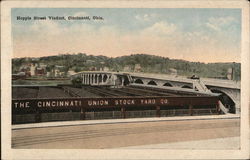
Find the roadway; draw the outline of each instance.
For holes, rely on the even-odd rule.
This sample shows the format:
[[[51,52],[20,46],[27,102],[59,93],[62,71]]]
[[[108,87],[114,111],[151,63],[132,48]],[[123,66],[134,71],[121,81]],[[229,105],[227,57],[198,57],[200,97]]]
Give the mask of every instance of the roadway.
[[[129,73],[130,75],[134,77],[138,77],[154,79],[164,80],[175,81],[180,82],[193,83],[193,80],[188,78],[187,77],[178,75],[179,76],[173,75],[162,74],[148,73]],[[200,78],[204,83],[206,85],[221,87],[236,89],[240,89],[241,87],[241,81],[223,80],[223,79],[205,78]]]
[[[161,148],[169,148],[169,144],[175,144],[182,143],[182,148],[187,149],[192,148],[192,142],[198,141],[202,149],[214,149],[212,144],[205,147],[207,143],[214,144],[215,149],[220,143],[226,144],[228,138],[228,146],[232,149],[238,149],[239,145],[239,142],[237,138],[240,134],[240,122],[239,118],[226,118],[224,119],[199,119],[159,121],[145,121],[125,123],[96,123],[94,124],[88,123],[76,125],[68,125],[40,127],[36,128],[32,127],[25,128],[20,127],[12,130],[12,147],[26,149],[30,148],[35,149],[90,149],[127,148],[137,146],[136,148],[149,148],[153,148],[158,145]],[[203,140],[208,142],[202,144]]]

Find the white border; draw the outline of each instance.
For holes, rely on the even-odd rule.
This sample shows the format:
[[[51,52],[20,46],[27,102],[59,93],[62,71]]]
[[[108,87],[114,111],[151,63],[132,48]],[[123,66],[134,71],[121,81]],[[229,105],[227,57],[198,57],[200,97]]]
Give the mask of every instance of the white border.
[[[1,3],[1,42],[2,46],[1,51],[1,101],[1,118],[2,153],[2,158],[5,159],[84,159],[174,159],[238,159],[245,159],[249,158],[249,88],[249,67],[250,69],[249,60],[249,5],[247,1],[220,1],[215,1],[5,1]],[[11,115],[11,89],[11,59],[12,55],[11,30],[11,8],[30,8],[28,7],[47,8],[65,8],[63,7],[72,8],[125,8],[129,7],[136,8],[242,8],[242,51],[241,60],[242,64],[241,93],[241,150],[176,150],[154,149],[150,150],[137,149],[133,150],[119,149],[104,149],[100,150],[96,149],[67,150],[51,149],[11,149]]]

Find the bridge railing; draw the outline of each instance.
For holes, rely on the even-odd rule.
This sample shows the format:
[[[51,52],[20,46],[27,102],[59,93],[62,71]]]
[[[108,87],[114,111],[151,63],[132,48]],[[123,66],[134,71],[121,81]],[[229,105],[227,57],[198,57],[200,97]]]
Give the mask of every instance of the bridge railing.
[[[218,79],[214,79],[202,78],[202,81],[207,85],[221,86],[224,87],[235,88],[240,89],[241,87],[241,81],[224,80]]]
[[[98,73],[103,74],[107,73],[108,74],[125,74],[129,76],[130,77],[146,78],[160,80],[174,81],[178,82],[193,83],[194,79],[190,79],[184,76],[176,75],[157,74],[151,73],[134,73],[110,72],[94,72],[86,71],[84,72],[79,72],[72,76],[73,77],[80,75],[80,74],[89,73],[97,74]],[[240,86],[241,82],[239,81],[226,80],[220,79],[204,78],[200,78],[201,82],[201,86],[205,86],[210,85],[214,86],[231,88],[240,89]],[[207,89],[203,87],[204,91],[205,90]]]

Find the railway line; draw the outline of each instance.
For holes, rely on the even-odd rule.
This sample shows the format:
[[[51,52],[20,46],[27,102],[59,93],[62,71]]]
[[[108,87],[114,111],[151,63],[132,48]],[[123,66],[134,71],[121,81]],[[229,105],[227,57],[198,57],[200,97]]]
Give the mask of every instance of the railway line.
[[[37,98],[37,95],[39,91],[39,89],[34,87],[12,87],[12,98],[15,98],[13,99],[18,98]]]
[[[166,93],[168,92],[162,93],[164,92],[159,92],[155,90],[148,90],[141,88],[128,87],[126,88],[125,89],[131,92],[135,92],[133,91],[144,93],[144,94],[154,96],[152,95],[161,96],[171,96],[169,95],[174,96],[175,96],[177,95]]]
[[[95,98],[102,97],[112,97],[141,96],[177,96],[181,94],[179,93],[175,93],[155,88],[134,87],[128,86],[120,88],[113,88],[102,86],[84,86],[81,88],[76,88],[69,86],[51,87],[39,86],[37,87],[12,87],[12,98],[15,99],[36,98],[57,98],[78,97],[91,97]],[[185,96],[190,94],[185,93],[180,95]]]
[[[67,93],[63,92],[61,88],[51,87],[39,87],[39,92],[37,98],[56,98],[69,97],[69,95]]]

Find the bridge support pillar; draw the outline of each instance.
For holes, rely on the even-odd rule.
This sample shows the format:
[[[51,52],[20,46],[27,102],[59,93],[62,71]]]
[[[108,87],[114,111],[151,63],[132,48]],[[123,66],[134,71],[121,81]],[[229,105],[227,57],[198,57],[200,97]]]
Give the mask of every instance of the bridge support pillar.
[[[99,74],[97,74],[97,85],[99,85]]]
[[[86,83],[88,86],[89,82],[89,74],[87,74],[86,77]]]
[[[121,77],[121,86],[124,86],[124,77]]]
[[[101,84],[105,83],[104,82],[103,80],[104,78],[104,74],[101,74]]]
[[[93,74],[93,84],[97,83],[96,82],[95,80],[96,74]]]
[[[84,84],[85,79],[85,75],[83,73],[82,75],[82,84]]]
[[[83,84],[85,84],[86,77],[84,73],[83,78]]]
[[[87,75],[85,73],[85,79],[84,83],[86,86],[87,82]]]
[[[87,83],[87,75],[85,73],[84,78],[85,76],[84,81],[85,86]]]
[[[82,84],[84,84],[85,76],[83,73],[82,78]]]
[[[91,74],[89,74],[88,79],[88,83],[90,86],[91,82]]]
[[[90,85],[93,84],[93,76],[94,75],[90,74]]]
[[[93,77],[94,83],[92,84],[97,84],[96,78],[96,74],[94,74]]]

